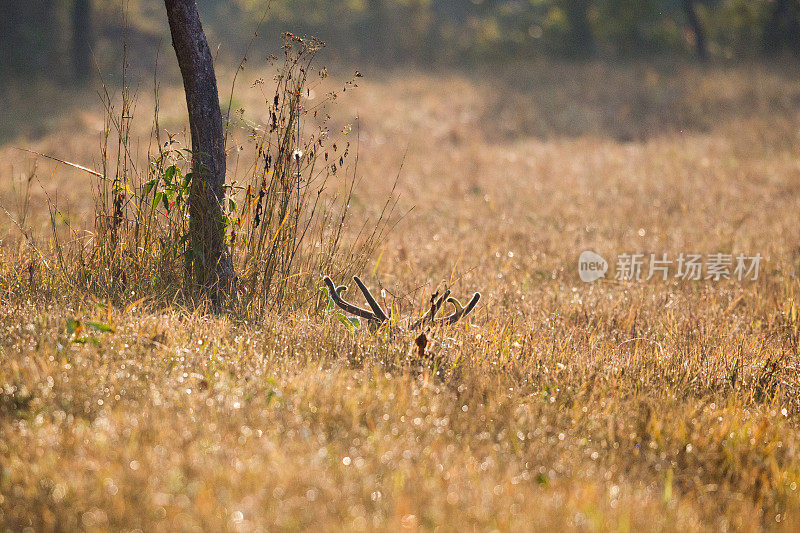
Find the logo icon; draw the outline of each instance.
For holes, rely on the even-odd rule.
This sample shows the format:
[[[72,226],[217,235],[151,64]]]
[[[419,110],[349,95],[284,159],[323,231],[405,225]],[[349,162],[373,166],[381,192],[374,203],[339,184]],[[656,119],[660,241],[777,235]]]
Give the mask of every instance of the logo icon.
[[[586,250],[581,253],[578,260],[578,271],[581,280],[588,283],[604,277],[608,269],[608,263],[602,256],[590,250]]]

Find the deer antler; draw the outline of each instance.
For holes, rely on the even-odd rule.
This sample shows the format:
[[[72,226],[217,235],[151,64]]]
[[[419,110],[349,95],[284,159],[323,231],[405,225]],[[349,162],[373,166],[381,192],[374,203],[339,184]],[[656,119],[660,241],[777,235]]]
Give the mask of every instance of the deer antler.
[[[432,323],[436,314],[441,308],[443,304],[448,298],[450,294],[450,290],[448,289],[441,296],[437,298],[438,290],[431,298],[431,305],[427,312],[421,317],[410,325],[411,330],[417,329],[422,326]]]
[[[476,292],[464,307],[457,298],[449,296],[451,291],[447,290],[440,298],[432,302],[431,307],[427,313],[411,325],[411,329],[416,329],[427,324],[439,324],[450,325],[454,324],[467,315],[474,309],[481,297],[480,292]],[[445,301],[453,305],[456,310],[450,315],[441,319],[435,319],[435,315],[441,308]]]
[[[370,306],[376,318],[381,323],[389,319],[384,311],[358,276],[354,276],[353,278],[355,282],[364,295],[367,302]]]
[[[440,322],[449,325],[453,324],[471,312],[477,304],[481,297],[480,292],[476,292],[467,304],[466,307],[462,306],[459,300],[453,297],[448,297],[447,302],[453,304],[455,311],[449,316],[440,320]]]
[[[337,287],[333,282],[330,277],[325,276],[324,281],[329,290],[330,297],[336,305],[345,311],[361,318],[381,324],[386,321],[388,317],[363,283],[357,276],[354,276],[354,280],[364,295],[372,311],[361,308],[344,300],[340,295],[347,290],[347,286],[342,285]]]
[[[448,288],[440,297],[436,292],[431,298],[430,307],[426,313],[410,325],[410,330],[415,330],[425,326],[437,324],[450,325],[454,324],[467,315],[474,309],[481,297],[480,293],[476,291],[465,307],[461,304],[459,300],[450,296],[451,292]],[[348,302],[342,298],[342,294],[348,290],[347,286],[336,286],[329,276],[325,276],[324,280],[332,300],[337,306],[349,313],[378,325],[381,325],[388,321],[388,316],[358,276],[353,277],[356,284],[362,292],[371,310],[365,309]],[[446,303],[451,303],[455,309],[452,314],[444,318],[436,319],[436,315]]]

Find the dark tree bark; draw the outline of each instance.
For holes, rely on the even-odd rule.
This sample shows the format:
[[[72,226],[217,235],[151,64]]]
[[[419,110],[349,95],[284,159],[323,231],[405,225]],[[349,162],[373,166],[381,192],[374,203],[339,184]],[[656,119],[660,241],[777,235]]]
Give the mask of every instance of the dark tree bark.
[[[92,55],[93,33],[91,13],[91,4],[90,0],[75,0],[73,7],[72,18],[72,45],[73,65],[74,75],[77,80],[82,82],[88,80],[91,74]]]
[[[565,7],[566,15],[570,30],[570,55],[578,57],[586,57],[594,55],[595,51],[595,47],[594,40],[588,18],[588,11],[591,0],[567,0]]]
[[[694,35],[695,41],[696,52],[699,59],[704,62],[708,57],[705,32],[697,16],[694,0],[683,0],[682,3],[684,12],[688,23]]]
[[[775,0],[772,4],[772,10],[770,16],[765,25],[763,33],[763,40],[765,52],[771,55],[779,53],[788,47],[796,51],[800,48],[800,6],[796,0]]]
[[[32,74],[45,76],[51,79],[60,77],[62,73],[57,39],[52,38],[58,33],[57,10],[51,1],[46,2],[42,0],[22,2],[18,0],[0,0],[0,71],[0,86],[5,81],[14,77],[22,78]]]
[[[780,51],[783,45],[784,38],[783,33],[784,21],[788,12],[787,4],[785,0],[775,0],[770,17],[765,26],[763,35],[765,51],[769,54],[774,54]]]
[[[431,0],[430,4],[431,16],[431,24],[425,37],[424,52],[428,60],[452,59],[453,55],[457,55],[461,52],[457,48],[449,49],[448,42],[452,43],[453,37],[463,30],[476,6],[472,2],[464,0]],[[494,1],[484,0],[480,5],[485,7]]]
[[[372,59],[378,62],[384,62],[388,60],[390,55],[390,51],[393,47],[389,41],[392,37],[392,33],[388,31],[388,11],[384,0],[367,0],[366,5],[366,14],[364,34],[366,49],[371,49],[374,55]]]
[[[183,79],[190,124],[192,147],[192,178],[189,202],[190,228],[190,247],[187,266],[187,279],[189,286],[198,289],[210,297],[215,309],[221,308],[230,292],[233,275],[231,257],[224,238],[223,202],[226,171],[226,158],[223,126],[212,56],[199,17],[195,0],[165,0],[172,40]]]
[[[14,45],[16,29],[19,23],[15,20],[16,10],[13,0],[0,0],[0,74],[4,75],[0,83],[1,88],[3,83],[11,72],[14,65]]]

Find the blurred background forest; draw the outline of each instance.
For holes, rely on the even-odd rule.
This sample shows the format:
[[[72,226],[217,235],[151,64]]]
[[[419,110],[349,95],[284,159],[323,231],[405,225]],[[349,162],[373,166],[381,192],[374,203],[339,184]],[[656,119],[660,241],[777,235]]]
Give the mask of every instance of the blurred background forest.
[[[282,31],[318,36],[329,44],[328,60],[387,66],[413,64],[417,65],[493,63],[541,57],[587,59],[678,57],[727,61],[793,54],[800,50],[800,0],[325,0],[199,0],[201,14],[213,45],[220,44],[219,55],[238,61],[260,20],[262,37],[277,45]],[[155,49],[170,44],[161,0],[63,0],[0,1],[0,85],[40,78],[59,83],[87,80],[99,69],[120,64],[122,36],[129,45],[133,67],[139,59],[151,68]]]
[[[320,62],[336,74],[359,69],[374,81],[383,74],[459,71],[502,89],[506,103],[492,104],[494,90],[483,104],[500,132],[515,131],[542,137],[549,135],[611,134],[618,139],[642,139],[657,131],[707,129],[708,121],[728,113],[750,113],[759,105],[750,93],[711,103],[691,94],[708,92],[696,74],[674,77],[687,68],[718,72],[720,76],[753,77],[763,84],[762,67],[794,84],[800,45],[800,0],[198,0],[202,20],[217,61],[219,84],[229,86],[233,73],[245,55],[251,67],[261,65],[280,49],[283,31],[320,38],[328,44]],[[180,86],[162,0],[0,0],[0,127],[0,143],[23,137],[31,142],[60,127],[57,120],[71,110],[87,110],[97,102],[96,82],[100,74],[109,87],[120,87],[124,62],[129,84],[151,86],[154,73],[168,86]],[[793,101],[776,97],[783,109]],[[739,73],[721,72],[734,67]],[[775,97],[764,105],[774,106]]]

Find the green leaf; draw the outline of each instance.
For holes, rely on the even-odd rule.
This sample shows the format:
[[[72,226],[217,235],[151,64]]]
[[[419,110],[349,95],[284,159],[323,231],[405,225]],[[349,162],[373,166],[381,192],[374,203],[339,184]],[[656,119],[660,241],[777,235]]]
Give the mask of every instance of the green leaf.
[[[319,289],[326,295],[327,301],[325,311],[329,312],[333,310],[335,306],[334,302],[330,295],[327,287],[324,286]]]
[[[334,317],[346,326],[350,331],[354,331],[354,327],[353,325],[344,314],[340,313],[334,313]]]
[[[179,171],[175,165],[171,165],[173,166],[168,167],[165,172],[164,175],[164,179],[165,183],[169,185],[171,184],[174,177]]]
[[[355,317],[348,317],[341,313],[334,313],[334,317],[344,324],[351,332],[356,328],[360,326],[360,320]]]
[[[77,330],[80,325],[80,321],[72,318],[67,318],[66,320],[67,330],[68,334],[72,335]]]
[[[115,331],[113,327],[109,326],[109,325],[98,322],[92,321],[87,321],[86,324],[89,327],[97,331],[108,332],[113,333]]]
[[[151,203],[151,211],[155,211],[159,203],[162,199],[163,195],[163,193],[159,191],[155,194],[153,199]]]
[[[229,212],[231,213],[235,213],[237,209],[237,205],[234,199],[230,197],[229,202]]]
[[[156,181],[157,180],[153,179],[144,184],[144,195],[146,196],[150,194],[150,193],[153,189],[155,187]]]
[[[91,343],[97,346],[100,346],[101,344],[100,340],[94,337],[90,336],[89,337],[85,337],[73,339],[71,342],[77,344],[84,344]]]

